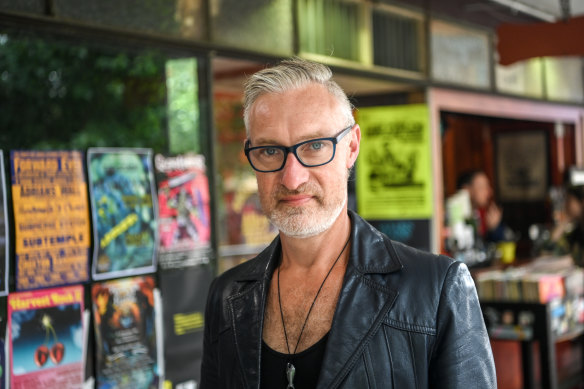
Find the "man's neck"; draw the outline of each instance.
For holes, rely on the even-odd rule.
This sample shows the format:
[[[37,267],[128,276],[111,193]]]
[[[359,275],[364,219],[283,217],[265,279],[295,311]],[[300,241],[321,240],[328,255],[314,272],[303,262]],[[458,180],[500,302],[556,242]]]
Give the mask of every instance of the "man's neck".
[[[350,217],[345,209],[330,228],[318,235],[306,238],[296,238],[290,237],[280,234],[282,246],[282,258],[281,271],[289,270],[295,272],[304,272],[311,273],[314,271],[320,272],[324,270],[328,271],[331,264],[331,258],[334,259],[338,256],[350,235],[351,225]]]

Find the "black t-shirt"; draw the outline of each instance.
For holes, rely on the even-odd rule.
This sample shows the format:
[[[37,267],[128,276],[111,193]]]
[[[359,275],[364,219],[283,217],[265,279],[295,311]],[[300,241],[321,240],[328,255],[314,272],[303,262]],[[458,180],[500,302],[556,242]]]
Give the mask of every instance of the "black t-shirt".
[[[262,340],[261,375],[260,388],[271,389],[286,389],[288,384],[286,373],[287,363],[292,363],[296,369],[293,382],[295,389],[308,389],[316,387],[322,365],[325,350],[328,337],[328,333],[322,338],[309,348],[297,354],[286,354],[280,353],[270,348]]]

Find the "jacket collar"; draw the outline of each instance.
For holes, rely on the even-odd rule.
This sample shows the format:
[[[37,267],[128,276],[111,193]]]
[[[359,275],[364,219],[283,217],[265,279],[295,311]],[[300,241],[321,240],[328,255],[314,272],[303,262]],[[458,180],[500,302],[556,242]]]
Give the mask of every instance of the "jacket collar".
[[[349,261],[349,266],[353,266],[360,272],[364,274],[379,273],[390,273],[401,269],[402,265],[398,255],[390,240],[384,235],[351,210],[347,210],[351,220],[351,255]],[[241,273],[235,281],[258,281],[270,279],[280,259],[281,248],[279,235],[277,236],[266,249],[263,250],[254,260],[250,262],[246,271]],[[380,262],[379,257],[388,259]]]
[[[374,274],[385,274],[397,271],[403,267],[390,240],[366,222],[354,212],[348,211],[352,221],[351,236],[351,252],[341,291],[333,319],[319,381],[318,387],[335,387],[341,382],[356,361],[358,356],[379,327],[383,318],[390,309],[399,292],[375,281]],[[244,376],[246,387],[259,388],[260,355],[264,312],[267,293],[272,275],[280,259],[281,245],[278,236],[268,247],[253,260],[248,263],[248,268],[235,280],[247,284],[228,298],[237,352]]]

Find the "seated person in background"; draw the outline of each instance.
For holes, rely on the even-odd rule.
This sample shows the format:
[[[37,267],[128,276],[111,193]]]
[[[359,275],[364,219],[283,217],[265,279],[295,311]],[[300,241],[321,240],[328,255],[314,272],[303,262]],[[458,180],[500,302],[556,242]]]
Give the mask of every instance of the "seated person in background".
[[[579,266],[584,266],[584,185],[573,185],[566,188],[565,207],[565,221],[557,225],[553,231],[551,238],[555,245],[553,253],[559,255],[571,253],[575,263]]]
[[[487,175],[482,170],[473,170],[461,174],[458,179],[457,184],[457,189],[466,189],[469,193],[473,212],[476,222],[477,234],[486,242],[498,242],[504,240],[505,225],[502,221],[502,210],[497,206],[493,200],[493,192]]]

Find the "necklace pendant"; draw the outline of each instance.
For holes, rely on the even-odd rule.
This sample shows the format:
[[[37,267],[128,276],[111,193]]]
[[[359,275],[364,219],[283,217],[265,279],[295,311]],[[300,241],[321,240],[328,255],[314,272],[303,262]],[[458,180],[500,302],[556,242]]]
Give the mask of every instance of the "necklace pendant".
[[[295,374],[295,368],[293,364],[289,363],[287,363],[286,371],[286,375],[288,382],[287,389],[295,389],[293,382],[293,381]]]

